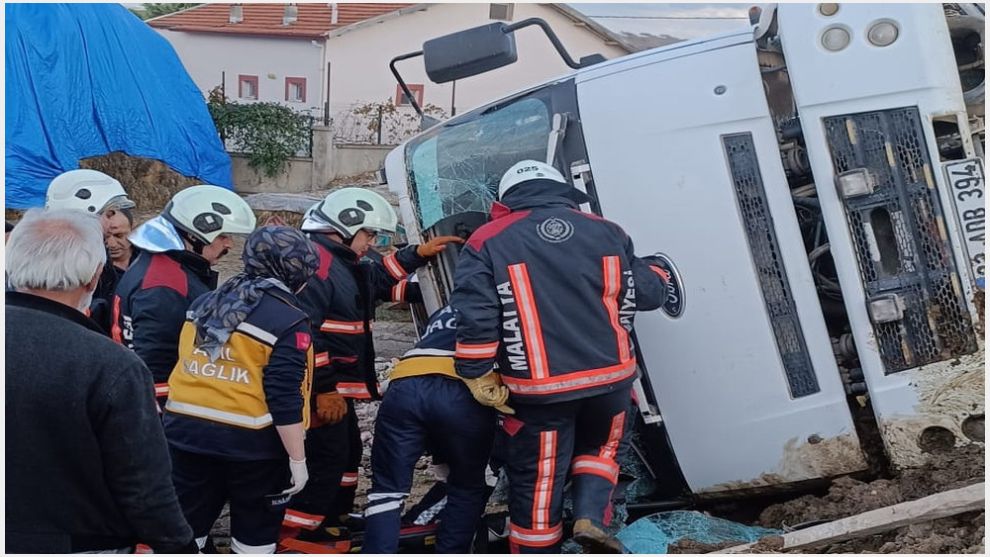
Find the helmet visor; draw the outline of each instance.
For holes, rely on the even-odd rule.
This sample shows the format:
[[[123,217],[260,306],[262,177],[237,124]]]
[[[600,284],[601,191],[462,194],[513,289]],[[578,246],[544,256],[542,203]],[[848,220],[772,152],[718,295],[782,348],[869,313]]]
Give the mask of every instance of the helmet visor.
[[[136,207],[136,204],[125,195],[120,195],[112,198],[106,202],[100,212],[110,209],[114,209],[118,210],[125,209],[130,209]]]

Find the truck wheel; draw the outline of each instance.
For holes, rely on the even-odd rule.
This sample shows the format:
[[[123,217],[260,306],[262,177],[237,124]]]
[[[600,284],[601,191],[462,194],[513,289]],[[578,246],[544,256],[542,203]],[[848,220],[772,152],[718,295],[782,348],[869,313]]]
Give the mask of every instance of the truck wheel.
[[[953,48],[959,70],[960,77],[965,103],[972,111],[980,115],[984,114],[985,89],[984,18],[966,15],[961,15],[947,18]]]

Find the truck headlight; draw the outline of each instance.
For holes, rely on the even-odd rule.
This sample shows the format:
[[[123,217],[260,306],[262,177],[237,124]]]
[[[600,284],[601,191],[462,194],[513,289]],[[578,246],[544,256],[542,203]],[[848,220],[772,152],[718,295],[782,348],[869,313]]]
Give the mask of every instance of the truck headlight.
[[[826,50],[834,52],[840,51],[850,44],[851,37],[849,31],[843,27],[835,26],[825,30],[821,37],[821,44]]]
[[[834,15],[838,12],[839,8],[839,4],[835,3],[823,3],[818,5],[818,9],[820,14],[824,16],[829,17]]]
[[[893,21],[881,21],[872,25],[869,29],[867,35],[869,42],[874,45],[880,47],[885,47],[895,42],[899,34],[898,26]]]

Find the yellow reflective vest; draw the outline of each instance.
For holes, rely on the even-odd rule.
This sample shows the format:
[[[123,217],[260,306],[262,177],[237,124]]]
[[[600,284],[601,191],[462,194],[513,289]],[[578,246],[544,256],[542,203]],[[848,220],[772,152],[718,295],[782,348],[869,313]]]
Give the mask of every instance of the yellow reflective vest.
[[[233,331],[216,361],[211,361],[206,352],[195,347],[196,326],[187,319],[181,332],[179,344],[179,359],[169,378],[169,396],[165,409],[169,412],[252,430],[264,429],[274,424],[268,405],[265,389],[265,371],[277,346],[305,352],[305,368],[299,389],[302,400],[301,421],[308,428],[310,416],[310,399],[314,361],[314,354],[306,315],[287,300],[276,294],[265,295],[261,304]],[[307,327],[299,327],[301,321],[306,321]],[[282,303],[272,302],[276,298]]]

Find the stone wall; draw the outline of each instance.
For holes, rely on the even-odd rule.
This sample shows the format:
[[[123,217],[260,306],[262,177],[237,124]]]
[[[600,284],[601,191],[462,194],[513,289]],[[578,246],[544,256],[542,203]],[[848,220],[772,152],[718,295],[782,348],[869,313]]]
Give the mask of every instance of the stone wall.
[[[381,145],[334,144],[331,129],[322,125],[313,128],[313,142],[312,157],[298,157],[289,159],[285,172],[275,177],[269,177],[249,167],[247,155],[231,154],[233,178],[235,190],[240,193],[294,193],[325,189],[328,183],[336,179],[376,171],[382,167],[386,156],[395,146]]]

